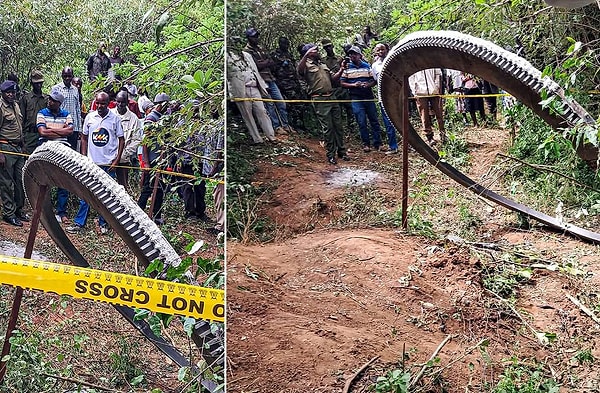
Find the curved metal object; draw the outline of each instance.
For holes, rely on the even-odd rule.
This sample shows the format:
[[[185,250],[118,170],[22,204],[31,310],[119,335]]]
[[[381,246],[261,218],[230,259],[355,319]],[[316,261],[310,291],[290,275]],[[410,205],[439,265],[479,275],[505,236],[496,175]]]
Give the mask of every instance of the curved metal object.
[[[541,73],[526,60],[488,41],[453,31],[423,31],[408,35],[391,50],[385,61],[379,80],[379,91],[380,99],[389,118],[398,130],[402,129],[401,116],[404,104],[400,99],[404,78],[424,69],[433,68],[446,68],[466,71],[476,75],[502,88],[530,108],[554,129],[564,128],[580,123],[595,124],[594,119],[575,101],[565,98],[564,92],[557,83],[546,77],[542,78]],[[418,153],[443,173],[473,192],[511,210],[523,213],[541,222],[589,241],[600,243],[600,234],[564,222],[500,195],[477,183],[451,165],[440,160],[438,153],[429,147],[410,124],[407,134],[409,142]],[[551,113],[539,105],[543,88],[561,99],[561,116]],[[598,148],[586,146],[577,149],[579,156],[590,164],[595,163],[598,157]]]
[[[160,230],[146,214],[131,198],[123,188],[88,158],[57,142],[46,142],[35,150],[26,162],[23,173],[24,190],[34,209],[42,185],[63,188],[83,199],[105,219],[116,233],[121,237],[143,266],[147,266],[158,258],[167,266],[176,266],[181,263],[181,259],[162,234]],[[224,365],[224,352],[222,330],[213,332],[209,323],[198,319],[192,334],[192,338],[202,353],[203,357],[209,365]],[[50,198],[45,198],[40,220],[50,236],[72,263],[78,266],[89,267],[87,261],[69,239],[54,216]],[[114,306],[125,318],[160,350],[181,366],[189,366],[189,360],[167,341],[153,333],[146,321],[134,319],[134,311],[131,307]]]

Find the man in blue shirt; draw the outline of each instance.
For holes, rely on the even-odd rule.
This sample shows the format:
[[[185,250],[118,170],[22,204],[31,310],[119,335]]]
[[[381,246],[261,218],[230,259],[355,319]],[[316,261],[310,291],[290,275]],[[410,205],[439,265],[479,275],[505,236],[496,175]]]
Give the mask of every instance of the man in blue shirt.
[[[378,121],[377,112],[372,87],[376,84],[370,65],[362,59],[362,53],[360,48],[356,46],[352,46],[348,51],[350,59],[350,63],[344,61],[342,65],[344,68],[340,81],[342,87],[349,89],[352,106],[359,128],[364,152],[369,152],[371,149],[371,143],[370,136],[367,124],[367,118],[371,127],[373,142],[373,146],[376,150],[380,150],[381,144],[381,128]]]

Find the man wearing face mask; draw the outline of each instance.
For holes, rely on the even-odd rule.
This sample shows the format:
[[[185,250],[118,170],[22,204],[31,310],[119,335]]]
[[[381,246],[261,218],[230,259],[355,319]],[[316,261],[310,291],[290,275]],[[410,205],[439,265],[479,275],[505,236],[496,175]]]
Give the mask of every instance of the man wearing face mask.
[[[116,178],[115,168],[119,163],[124,147],[124,134],[120,118],[113,112],[108,109],[109,100],[109,95],[105,92],[98,92],[95,97],[97,110],[89,113],[85,120],[82,131],[81,138],[81,154],[86,155],[112,177]],[[67,231],[71,233],[81,233],[86,223],[89,211],[89,205],[84,200],[80,200],[80,205],[79,210],[74,220],[74,225],[67,228]],[[108,225],[101,215],[99,221],[100,233],[104,234],[108,233]]]
[[[16,100],[17,86],[15,82],[10,80],[6,80],[0,84],[1,97],[0,102],[0,197],[2,201],[2,212],[4,221],[14,226],[23,226],[22,221],[29,221],[29,217],[22,210],[25,203],[25,197],[21,178],[25,159],[22,155],[24,147],[22,128],[22,116]]]

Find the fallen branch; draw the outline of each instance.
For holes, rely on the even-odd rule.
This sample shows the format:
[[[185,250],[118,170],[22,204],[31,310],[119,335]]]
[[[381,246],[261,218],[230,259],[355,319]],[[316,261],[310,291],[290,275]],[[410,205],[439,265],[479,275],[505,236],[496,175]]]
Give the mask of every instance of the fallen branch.
[[[567,293],[566,297],[577,306],[587,315],[595,322],[600,325],[600,319],[588,308],[579,301],[579,300],[568,294]]]
[[[48,373],[43,373],[41,374],[47,377],[56,379],[85,386],[96,389],[109,392],[120,393],[120,391],[98,385],[80,380],[72,378],[64,377],[56,375],[46,374]]]
[[[429,362],[433,361],[438,354],[441,350],[451,339],[454,335],[448,335],[438,346],[434,351],[427,362],[423,365],[421,369],[411,381],[409,381],[408,388],[407,390],[409,390],[417,384],[422,377],[425,371],[428,367]]]
[[[344,387],[342,393],[348,393],[352,384],[357,377],[368,367],[374,362],[379,359],[380,356],[375,356],[370,360],[358,369],[351,377],[347,379]]]

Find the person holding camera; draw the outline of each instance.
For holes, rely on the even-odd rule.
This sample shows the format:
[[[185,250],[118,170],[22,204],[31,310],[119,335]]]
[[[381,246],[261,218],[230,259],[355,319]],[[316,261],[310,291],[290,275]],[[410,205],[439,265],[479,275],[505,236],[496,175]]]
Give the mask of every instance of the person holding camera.
[[[352,100],[352,108],[358,124],[364,152],[371,152],[371,137],[367,123],[367,118],[370,124],[373,143],[373,147],[379,152],[381,145],[381,128],[378,121],[377,112],[372,88],[376,83],[370,65],[362,59],[362,53],[360,47],[353,46],[348,50],[349,62],[345,58],[342,64],[343,70],[341,78],[341,86],[348,89]]]
[[[346,149],[344,145],[343,134],[341,123],[341,110],[339,104],[335,102],[336,98],[334,94],[333,81],[339,80],[344,68],[340,68],[336,73],[332,73],[325,63],[322,62],[319,55],[318,48],[315,44],[306,44],[302,49],[303,56],[299,63],[297,68],[298,74],[304,78],[308,84],[309,94],[318,119],[322,127],[327,157],[328,162],[333,165],[337,164],[337,158],[341,158],[345,160],[349,160]]]

